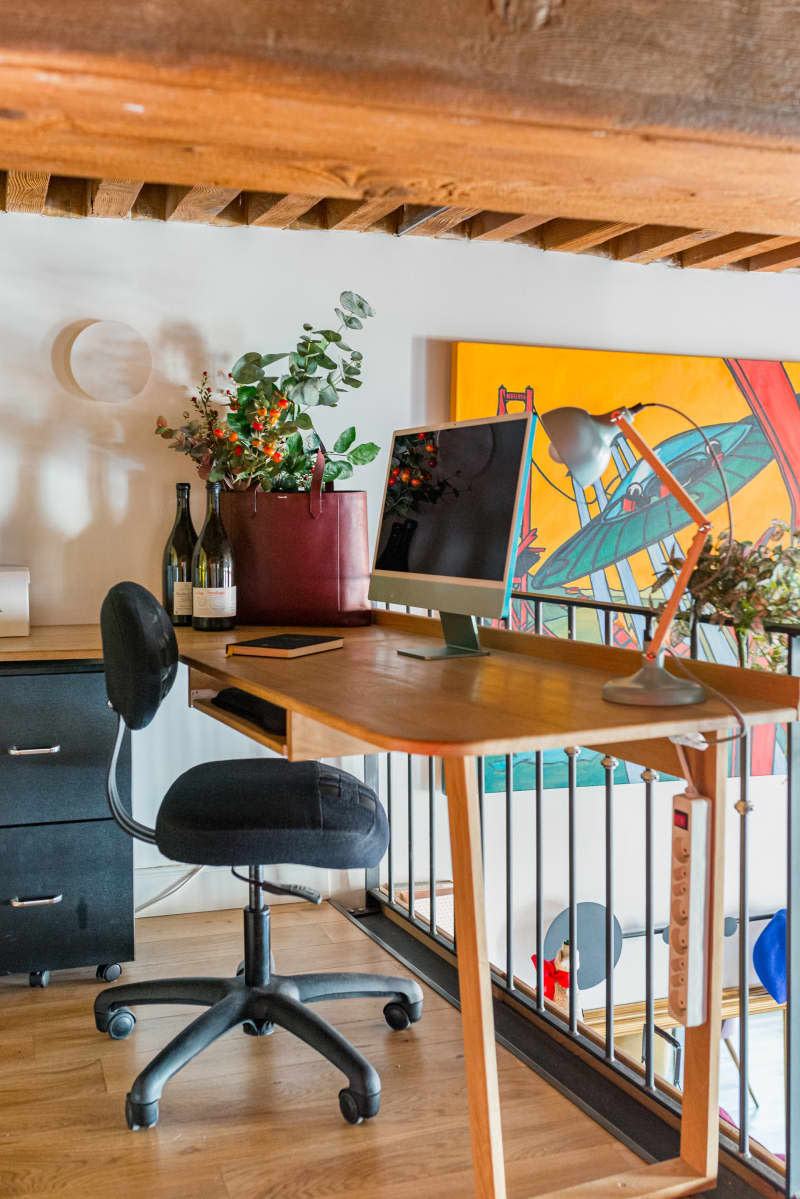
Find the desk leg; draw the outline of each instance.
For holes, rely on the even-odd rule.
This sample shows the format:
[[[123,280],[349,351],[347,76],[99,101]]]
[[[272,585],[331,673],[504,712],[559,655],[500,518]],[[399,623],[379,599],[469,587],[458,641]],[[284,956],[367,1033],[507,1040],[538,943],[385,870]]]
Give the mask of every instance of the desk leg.
[[[711,800],[710,886],[708,943],[707,1016],[704,1025],[686,1030],[684,1082],[681,1130],[681,1159],[706,1177],[716,1177],[718,1166],[719,1132],[719,1069],[721,1024],[724,899],[725,810],[727,761],[727,746],[712,742],[713,734],[705,734],[711,743],[705,752],[688,750],[687,755],[697,789]]]
[[[454,904],[460,997],[476,1199],[505,1199],[506,1194],[493,1015],[486,933],[479,811],[474,758],[444,758],[454,885]]]

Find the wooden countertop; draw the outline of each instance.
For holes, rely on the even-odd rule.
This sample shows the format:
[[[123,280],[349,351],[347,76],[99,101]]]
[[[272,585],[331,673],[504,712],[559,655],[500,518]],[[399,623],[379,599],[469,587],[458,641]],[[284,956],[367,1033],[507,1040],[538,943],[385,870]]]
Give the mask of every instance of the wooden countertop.
[[[224,656],[231,635],[178,630],[181,660],[226,686],[236,686],[381,748],[436,756],[501,753],[576,745],[630,747],[630,743],[684,733],[728,730],[735,722],[727,706],[712,696],[701,705],[661,708],[616,705],[602,700],[602,686],[608,678],[633,673],[641,663],[638,652],[487,628],[481,630],[481,641],[493,651],[486,657],[427,661],[399,656],[396,650],[442,636],[439,620],[376,611],[374,625],[356,629],[322,630],[343,635],[344,649],[291,660]],[[692,662],[697,677],[731,697],[751,724],[797,720],[800,701],[800,678]],[[236,630],[236,639],[244,640],[252,630]]]
[[[35,661],[57,661],[80,660],[98,661],[102,659],[102,644],[99,624],[80,625],[33,626],[28,637],[0,637],[0,663]]]
[[[641,656],[634,651],[487,628],[481,630],[482,643],[493,650],[488,657],[426,661],[398,656],[397,649],[442,636],[439,621],[376,610],[374,624],[360,628],[320,630],[343,635],[344,649],[292,660],[225,657],[226,643],[264,634],[268,630],[246,627],[223,633],[203,633],[188,628],[176,629],[181,661],[226,686],[236,686],[378,747],[428,755],[500,753],[576,745],[632,748],[631,743],[696,731],[711,732],[731,728],[733,718],[725,705],[712,695],[704,704],[671,708],[632,707],[607,703],[600,696],[605,679],[634,672]],[[800,703],[800,679],[694,661],[692,669],[700,679],[731,697],[751,724],[797,720]],[[29,637],[0,640],[0,663],[31,661],[98,660],[103,656],[98,625],[34,626]]]

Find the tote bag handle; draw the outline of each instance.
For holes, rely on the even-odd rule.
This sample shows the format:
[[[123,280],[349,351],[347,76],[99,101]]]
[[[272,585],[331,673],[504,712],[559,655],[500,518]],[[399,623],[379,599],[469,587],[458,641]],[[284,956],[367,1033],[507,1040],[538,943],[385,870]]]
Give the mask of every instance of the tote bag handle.
[[[321,448],[318,451],[312,476],[309,494],[309,513],[314,520],[322,514],[322,481],[325,464],[325,457]],[[332,481],[328,481],[325,485],[325,491],[331,493],[334,489]]]

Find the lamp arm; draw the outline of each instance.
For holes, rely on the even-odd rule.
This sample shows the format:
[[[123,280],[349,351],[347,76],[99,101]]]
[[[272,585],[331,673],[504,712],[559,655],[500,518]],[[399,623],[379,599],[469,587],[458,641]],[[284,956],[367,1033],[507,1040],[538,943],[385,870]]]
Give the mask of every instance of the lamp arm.
[[[670,470],[661,462],[648,444],[621,412],[613,413],[612,420],[650,465],[653,470],[698,526],[697,531],[688,550],[671,595],[662,613],[652,637],[645,650],[645,656],[653,661],[661,649],[682,597],[686,590],[692,573],[701,553],[711,527],[710,518],[700,509]]]

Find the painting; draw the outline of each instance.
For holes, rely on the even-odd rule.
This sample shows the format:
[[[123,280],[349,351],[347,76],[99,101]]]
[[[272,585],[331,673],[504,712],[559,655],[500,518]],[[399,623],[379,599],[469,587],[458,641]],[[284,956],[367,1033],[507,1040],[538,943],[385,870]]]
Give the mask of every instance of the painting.
[[[661,404],[684,411],[701,426],[723,466],[731,495],[735,537],[755,542],[766,534],[775,517],[800,528],[800,363],[477,343],[454,343],[452,373],[452,413],[454,420],[518,411],[542,412],[568,404],[599,413],[638,403]],[[693,531],[687,515],[624,438],[617,439],[607,472],[592,487],[580,488],[549,455],[547,438],[540,423],[536,431],[513,589],[629,604],[660,602],[669,591],[655,585],[669,558],[682,557]],[[717,469],[702,436],[678,413],[654,406],[636,415],[637,428],[712,519],[715,531],[728,527],[724,493]],[[764,727],[753,748],[753,773],[770,774],[786,770],[781,733]],[[708,659],[735,665],[736,646],[726,629],[703,625],[699,653]],[[611,632],[616,645],[632,648],[643,644],[644,616],[616,616]],[[604,614],[588,609],[577,613],[577,636],[599,642],[604,636]],[[566,635],[566,611],[555,602],[543,608],[543,632],[557,636]],[[599,756],[585,751],[579,760],[579,780],[584,786],[603,782]],[[533,605],[515,601],[510,612],[512,628],[533,631]],[[514,786],[527,790],[534,770],[529,755],[518,755],[514,767]],[[489,790],[505,789],[505,763],[487,763],[486,785]],[[559,786],[566,767],[557,759],[545,762],[545,785]]]

